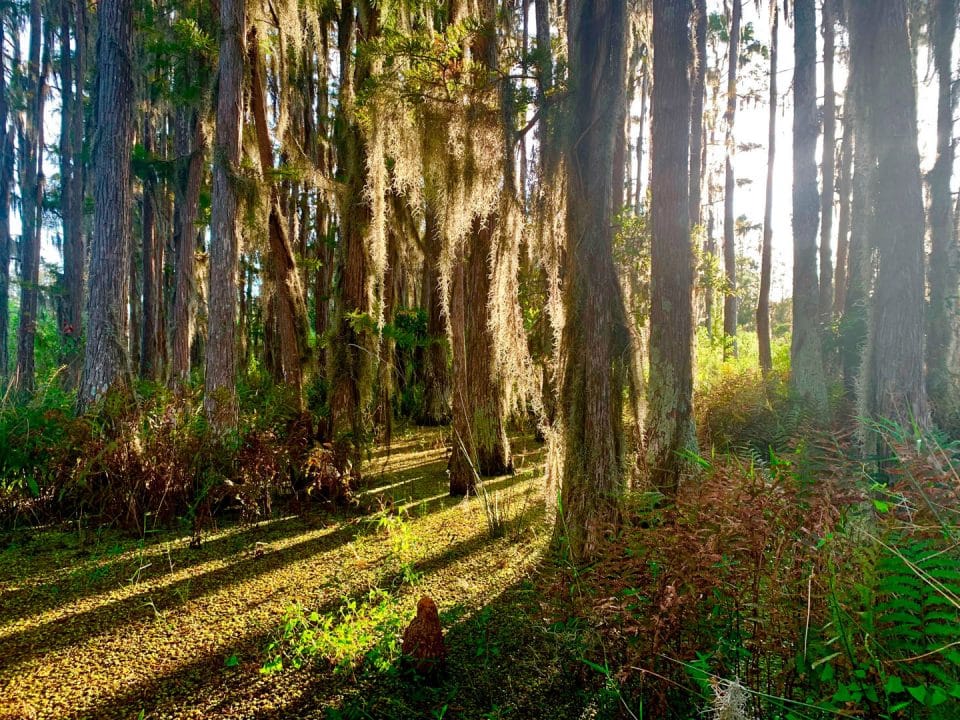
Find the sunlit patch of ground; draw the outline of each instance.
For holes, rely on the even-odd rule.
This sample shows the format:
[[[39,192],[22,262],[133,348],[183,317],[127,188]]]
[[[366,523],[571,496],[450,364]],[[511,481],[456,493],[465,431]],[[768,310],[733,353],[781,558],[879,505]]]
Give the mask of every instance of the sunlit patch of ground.
[[[348,598],[362,598],[372,588],[382,588],[396,598],[401,612],[410,616],[422,593],[434,597],[445,616],[459,623],[451,641],[454,654],[471,655],[477,642],[462,631],[466,622],[490,622],[492,600],[517,590],[540,560],[550,536],[544,518],[540,448],[531,441],[517,441],[517,475],[489,481],[511,521],[503,538],[491,539],[481,499],[461,501],[446,497],[446,453],[439,430],[419,430],[398,436],[389,453],[379,448],[366,463],[362,503],[385,510],[371,517],[279,517],[251,526],[225,527],[207,534],[200,550],[189,549],[189,537],[157,533],[135,541],[109,533],[85,536],[65,531],[25,534],[0,553],[0,717],[49,718],[138,718],[193,718],[323,717],[328,707],[341,705],[359,686],[356,679],[317,668],[263,675],[264,648],[275,635],[286,607],[294,601],[321,612],[334,612]],[[475,661],[499,677],[497,659],[483,640]],[[400,511],[403,543],[377,519]],[[460,716],[455,698],[426,698],[448,706],[448,717]]]

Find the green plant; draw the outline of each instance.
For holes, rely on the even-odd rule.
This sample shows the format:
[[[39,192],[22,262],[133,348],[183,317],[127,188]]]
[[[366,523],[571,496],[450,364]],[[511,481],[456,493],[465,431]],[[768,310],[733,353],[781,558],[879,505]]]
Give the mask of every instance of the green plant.
[[[267,657],[261,668],[262,673],[269,674],[281,671],[286,667],[299,668],[316,661],[325,661],[337,673],[352,671],[364,662],[379,672],[391,671],[400,656],[400,637],[407,618],[401,611],[396,600],[383,590],[371,590],[364,600],[348,599],[335,611],[321,614],[317,611],[307,612],[300,603],[293,603],[286,608],[283,622],[276,636],[268,645],[265,652]]]

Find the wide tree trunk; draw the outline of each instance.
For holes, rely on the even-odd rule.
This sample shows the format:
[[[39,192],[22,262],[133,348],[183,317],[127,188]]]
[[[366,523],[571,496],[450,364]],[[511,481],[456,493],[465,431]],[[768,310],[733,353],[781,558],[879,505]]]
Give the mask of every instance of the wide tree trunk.
[[[699,152],[690,154],[691,112],[691,91],[688,70],[690,43],[687,31],[691,13],[686,5],[668,0],[654,0],[653,20],[652,173],[652,218],[650,340],[650,359],[646,437],[647,467],[651,484],[667,492],[676,492],[686,467],[683,452],[697,448],[692,413],[693,397],[693,309],[692,302],[694,262],[690,233],[690,217],[688,164],[692,160],[699,164]]]
[[[960,418],[960,249],[956,227],[952,213],[951,183],[954,161],[953,116],[956,95],[952,90],[952,49],[955,37],[958,5],[957,0],[934,0],[931,33],[933,41],[934,62],[938,77],[937,159],[928,177],[930,202],[929,215],[931,245],[929,279],[930,292],[927,325],[927,390],[935,420],[938,425],[956,427]]]
[[[512,469],[509,441],[506,434],[501,381],[495,374],[494,359],[495,339],[488,323],[491,273],[490,259],[498,218],[494,215],[484,219],[476,218],[466,239],[452,280],[450,321],[453,364],[452,409],[453,425],[453,449],[449,463],[450,495],[465,495],[474,488],[476,475],[487,476],[503,475]]]
[[[793,126],[793,312],[791,358],[791,382],[796,394],[813,408],[821,410],[826,407],[826,394],[818,317],[819,293],[817,270],[817,234],[819,211],[819,199],[817,187],[816,145],[819,127],[817,115],[816,74],[816,24],[814,0],[795,0],[794,5],[794,48],[795,64],[793,84],[794,113]]]
[[[738,90],[737,73],[739,61],[742,9],[742,0],[732,0],[732,9],[728,50],[727,103],[724,118],[726,129],[725,146],[726,150],[724,196],[724,219],[723,252],[726,287],[724,301],[724,358],[731,352],[734,357],[738,355],[736,339],[738,324],[738,305],[736,267],[735,222],[734,198],[736,185],[735,179],[734,160],[736,146],[735,121],[738,102],[737,94]]]
[[[237,215],[238,200],[235,177],[239,171],[242,141],[242,114],[246,24],[244,0],[220,0],[221,29],[216,127],[213,155],[214,160],[212,194],[208,331],[205,382],[205,411],[214,429],[225,430],[235,427],[237,422],[236,370],[237,364],[237,306],[238,238]]]
[[[835,24],[832,0],[823,0],[822,5],[823,68],[824,83],[822,156],[821,165],[821,194],[819,264],[819,316],[822,332],[830,325],[833,305],[833,273],[832,240],[836,166],[836,98],[834,86]]]
[[[176,112],[174,138],[176,159],[174,248],[175,256],[174,297],[170,332],[171,342],[169,382],[173,389],[183,389],[190,377],[190,353],[195,321],[197,299],[196,278],[196,223],[206,143],[198,110],[191,108],[179,108]]]
[[[569,66],[571,86],[571,116],[565,146],[569,171],[567,194],[567,266],[565,293],[566,322],[562,342],[563,367],[562,404],[564,439],[564,463],[557,533],[578,562],[599,552],[605,535],[616,525],[619,515],[619,498],[624,488],[623,392],[631,349],[626,313],[612,253],[612,165],[618,107],[624,102],[623,71],[625,62],[626,0],[570,0],[568,20]]]
[[[46,78],[46,62],[41,63],[41,47],[45,31],[40,0],[30,0],[30,30],[25,93],[27,108],[23,116],[23,129],[20,146],[22,155],[21,205],[20,282],[20,300],[15,383],[19,389],[29,392],[33,390],[35,381],[35,340],[38,319],[40,247],[43,188],[42,158],[43,142],[43,118]]]
[[[869,319],[869,332],[860,379],[861,411],[864,418],[892,420],[905,425],[927,426],[930,420],[925,385],[924,215],[917,134],[917,105],[906,0],[891,0],[880,5],[866,0],[852,0],[851,41],[854,55],[868,61],[852,65],[855,72],[866,73],[863,97],[869,130],[874,144],[877,173],[872,189],[873,216],[870,231],[879,258]],[[868,437],[867,453],[880,449],[871,433]]]
[[[97,60],[98,78],[96,111],[98,138],[94,145],[94,225],[91,251],[89,317],[83,372],[79,393],[79,406],[82,411],[113,387],[124,387],[130,374],[125,325],[126,305],[129,298],[128,275],[130,265],[131,219],[133,196],[130,162],[133,136],[133,87],[132,0],[102,0],[99,7],[99,33]]]
[[[771,8],[771,35],[769,67],[769,103],[767,169],[765,192],[764,221],[761,254],[761,268],[759,294],[756,316],[760,368],[765,375],[772,369],[772,360],[770,322],[770,296],[772,267],[773,209],[773,190],[776,150],[776,126],[778,93],[777,72],[778,68],[779,24],[779,0],[775,0]]]

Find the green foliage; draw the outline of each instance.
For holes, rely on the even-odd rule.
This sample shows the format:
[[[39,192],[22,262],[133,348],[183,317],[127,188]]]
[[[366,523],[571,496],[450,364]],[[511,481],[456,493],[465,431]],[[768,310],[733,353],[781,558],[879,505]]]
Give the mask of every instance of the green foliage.
[[[260,671],[265,674],[272,674],[288,668],[300,668],[315,662],[324,662],[336,673],[352,672],[364,663],[378,672],[392,672],[400,656],[400,639],[403,628],[409,619],[401,610],[396,600],[384,590],[372,590],[361,600],[347,599],[335,611],[324,613],[315,610],[308,613],[298,601],[286,607],[282,624],[276,636],[265,649],[266,659]]]

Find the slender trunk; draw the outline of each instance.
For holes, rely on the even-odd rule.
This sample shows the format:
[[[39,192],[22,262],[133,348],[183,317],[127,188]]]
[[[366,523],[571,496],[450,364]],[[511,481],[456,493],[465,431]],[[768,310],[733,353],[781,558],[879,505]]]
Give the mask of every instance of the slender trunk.
[[[15,133],[12,126],[8,127],[9,119],[8,88],[6,82],[6,70],[5,55],[0,52],[0,380],[5,382],[9,371],[8,342],[9,302],[9,274],[11,251],[10,216],[14,168],[14,151]],[[0,10],[0,43],[6,43],[6,13]]]
[[[724,197],[724,233],[723,252],[726,288],[724,302],[724,357],[731,353],[734,358],[738,355],[736,336],[738,325],[738,305],[736,267],[735,224],[734,195],[736,185],[735,181],[734,160],[736,147],[735,120],[738,101],[737,72],[739,61],[742,8],[742,0],[732,0],[732,12],[728,50],[727,103],[725,115],[726,133],[725,143],[726,149]]]
[[[140,360],[140,376],[154,381],[160,377],[161,367],[161,344],[162,312],[161,297],[163,258],[163,244],[159,242],[159,236],[156,219],[156,181],[152,178],[144,181],[141,210],[143,303],[142,310],[142,330]],[[143,124],[143,145],[148,155],[154,151],[154,128],[149,120],[149,108]]]
[[[690,19],[689,7],[669,0],[654,0],[653,11],[654,82],[652,102],[652,219],[650,341],[650,360],[646,441],[648,471],[653,486],[668,492],[676,492],[686,468],[682,453],[697,448],[692,412],[693,396],[693,254],[690,239],[690,160],[699,163],[700,153],[690,151],[691,86],[688,73],[690,46],[687,30]]]
[[[708,18],[706,0],[695,0],[694,51],[691,96],[689,137],[689,224],[691,229],[701,226],[703,221],[702,208],[702,193],[704,162],[704,118],[706,67],[706,46]]]
[[[190,373],[190,352],[196,313],[196,270],[195,266],[196,222],[206,143],[198,110],[181,108],[177,111],[175,133],[176,177],[175,229],[174,234],[175,266],[173,311],[171,321],[170,386],[181,391],[188,381]]]
[[[771,7],[771,29],[769,87],[768,144],[763,235],[761,254],[761,269],[759,295],[756,319],[759,353],[759,362],[762,372],[767,375],[772,368],[772,359],[770,325],[770,297],[772,262],[772,245],[773,189],[776,149],[776,124],[778,95],[777,72],[778,68],[779,0],[776,0]]]
[[[427,311],[427,326],[428,346],[424,355],[423,369],[424,387],[424,400],[418,423],[424,425],[442,425],[450,419],[450,381],[448,367],[448,345],[443,315],[439,268],[441,245],[440,228],[436,212],[428,206],[426,214],[424,245],[424,261],[422,287],[422,307]]]
[[[377,11],[369,0],[356,0],[357,21],[354,17],[355,6],[352,0],[343,0],[339,25],[339,48],[341,67],[341,87],[336,119],[338,168],[344,188],[340,195],[340,265],[342,271],[330,358],[331,420],[336,459],[339,469],[359,477],[361,454],[369,429],[369,411],[372,397],[373,371],[372,358],[376,357],[376,339],[370,322],[373,309],[372,265],[366,236],[373,213],[365,191],[367,153],[356,113],[356,89],[362,87],[371,73],[370,58],[364,53],[353,54],[354,35],[369,40],[378,33]]]
[[[23,157],[23,173],[21,184],[20,300],[17,348],[17,365],[15,379],[17,387],[28,392],[33,391],[35,380],[35,338],[38,320],[40,245],[43,190],[42,167],[43,143],[43,114],[46,91],[45,67],[41,66],[41,48],[45,32],[40,0],[30,0],[30,31],[25,93],[28,105],[24,118],[21,145]]]
[[[642,167],[644,151],[644,139],[647,123],[649,87],[649,79],[648,60],[645,60],[641,74],[641,106],[637,133],[636,154],[637,175],[634,200],[634,213],[639,216],[643,203],[643,196]]]
[[[238,199],[234,176],[239,172],[242,141],[242,114],[246,24],[244,0],[220,0],[221,29],[216,129],[213,153],[213,171],[210,258],[209,307],[205,383],[205,411],[212,425],[220,431],[235,427],[237,422],[236,370],[237,366],[236,347],[238,251],[237,207]]]
[[[599,553],[605,536],[619,520],[619,497],[625,486],[623,462],[623,391],[630,362],[630,340],[625,310],[612,253],[612,168],[615,137],[621,128],[614,122],[624,98],[623,73],[625,58],[626,0],[603,2],[570,0],[568,16],[569,69],[572,91],[571,122],[566,149],[569,174],[567,193],[567,268],[565,292],[566,321],[562,342],[565,363],[561,395],[565,443],[560,515],[557,530],[577,562]]]
[[[817,233],[819,210],[819,198],[817,192],[816,146],[818,131],[816,96],[816,28],[814,0],[794,0],[794,51],[795,63],[793,87],[794,111],[793,132],[793,312],[791,358],[791,383],[798,396],[818,410],[826,409],[826,394],[818,317],[819,293],[817,271]]]
[[[836,166],[836,98],[834,86],[835,31],[832,2],[825,0],[822,5],[823,66],[824,88],[823,117],[823,137],[821,170],[822,180],[821,195],[819,265],[819,314],[820,322],[824,330],[830,325],[833,300],[833,278],[832,237]]]
[[[851,219],[851,197],[853,158],[854,119],[851,112],[853,92],[849,80],[844,95],[843,118],[843,131],[840,155],[840,170],[838,186],[839,205],[836,268],[834,282],[833,318],[838,318],[843,314],[847,284],[850,227]]]
[[[126,335],[124,327],[125,305],[129,298],[128,276],[131,242],[131,218],[133,198],[130,162],[133,134],[132,0],[101,0],[99,11],[97,113],[98,138],[94,147],[94,228],[91,252],[89,319],[83,372],[78,399],[81,412],[113,387],[123,387],[129,377]]]
[[[267,124],[262,62],[256,31],[253,27],[248,45],[251,89],[250,100],[254,120],[261,172],[270,186],[270,207],[268,225],[268,236],[270,252],[269,262],[273,276],[274,291],[277,295],[276,309],[280,344],[279,366],[284,383],[293,389],[299,409],[303,410],[303,365],[308,353],[308,322],[305,300],[291,240],[292,235],[281,211],[280,187],[268,177],[274,168],[272,145]],[[294,216],[296,208],[290,207],[290,217]]]
[[[929,276],[930,297],[927,318],[927,390],[937,425],[956,425],[960,419],[960,384],[957,379],[960,368],[960,309],[957,304],[960,293],[960,252],[956,227],[952,217],[951,180],[954,162],[953,116],[957,98],[952,89],[952,49],[956,30],[958,0],[934,0],[932,29],[934,62],[938,77],[937,159],[928,177],[930,201],[929,214],[931,246]]]
[[[72,0],[60,0],[61,20],[61,117],[60,140],[61,207],[63,226],[63,277],[60,302],[59,325],[61,336],[61,362],[67,366],[64,381],[68,387],[74,387],[78,381],[81,367],[80,340],[82,336],[83,280],[85,257],[83,226],[83,166],[77,160],[83,140],[83,84],[85,76],[85,33],[80,16],[74,14]],[[72,53],[70,45],[71,27],[76,44],[76,54]]]

